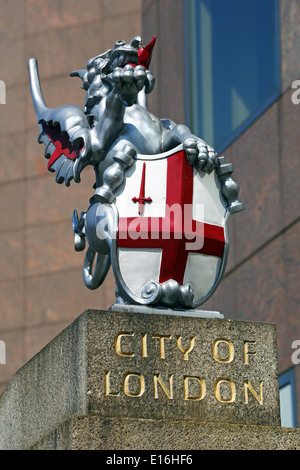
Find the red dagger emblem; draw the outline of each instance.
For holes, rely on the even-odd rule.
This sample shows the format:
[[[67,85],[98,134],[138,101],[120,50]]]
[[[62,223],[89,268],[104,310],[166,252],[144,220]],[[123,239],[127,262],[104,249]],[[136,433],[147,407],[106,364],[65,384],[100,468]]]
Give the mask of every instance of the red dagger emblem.
[[[147,201],[148,203],[152,202],[152,199],[149,197],[145,198],[145,180],[146,168],[146,164],[144,161],[143,166],[142,175],[140,189],[140,193],[138,198],[136,197],[132,198],[132,200],[135,204],[137,202],[139,203],[139,207],[138,211],[139,215],[142,215],[144,211],[144,206]]]

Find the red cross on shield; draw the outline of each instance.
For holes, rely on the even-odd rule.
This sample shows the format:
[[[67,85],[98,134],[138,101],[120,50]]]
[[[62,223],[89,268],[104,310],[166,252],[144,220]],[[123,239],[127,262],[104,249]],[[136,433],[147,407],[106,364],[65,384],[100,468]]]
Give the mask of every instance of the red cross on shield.
[[[141,290],[148,281],[155,281],[161,283],[173,279],[181,285],[190,284],[194,291],[195,304],[200,304],[217,282],[226,254],[226,206],[222,198],[217,177],[214,171],[210,174],[199,172],[189,164],[181,145],[172,151],[157,155],[138,155],[134,165],[126,175],[126,181],[117,193],[116,204],[118,214],[117,255],[119,272],[125,285],[136,296],[140,296]],[[146,195],[152,203],[143,205],[143,211],[138,211],[135,202],[138,193],[141,200]]]

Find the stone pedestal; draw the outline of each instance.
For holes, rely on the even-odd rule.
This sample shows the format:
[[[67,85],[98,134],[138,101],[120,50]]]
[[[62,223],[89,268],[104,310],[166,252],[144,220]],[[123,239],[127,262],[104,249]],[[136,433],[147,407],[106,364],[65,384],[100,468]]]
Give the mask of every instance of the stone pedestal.
[[[276,330],[274,324],[238,321],[163,313],[148,314],[135,312],[97,311],[87,310],[17,372],[0,398],[0,449],[102,449],[106,450],[221,449],[300,449],[300,430],[281,428],[277,368]]]

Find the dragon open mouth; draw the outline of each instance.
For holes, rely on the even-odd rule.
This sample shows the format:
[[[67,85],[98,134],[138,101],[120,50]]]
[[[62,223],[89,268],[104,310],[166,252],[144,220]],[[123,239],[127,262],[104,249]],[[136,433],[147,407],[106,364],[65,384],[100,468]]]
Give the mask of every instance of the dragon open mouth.
[[[121,40],[116,42],[114,49],[111,54],[109,60],[104,69],[105,73],[111,73],[117,67],[124,67],[129,64],[133,66],[142,65],[146,69],[148,69],[150,64],[152,53],[153,48],[156,40],[156,36],[154,36],[151,42],[147,46],[143,46],[140,37],[136,36],[127,44]]]
[[[138,65],[138,57],[137,53],[133,53],[129,52],[123,53],[121,52],[116,54],[113,61],[111,65],[111,69],[112,71],[117,67],[125,67],[125,65],[130,64],[135,66]]]

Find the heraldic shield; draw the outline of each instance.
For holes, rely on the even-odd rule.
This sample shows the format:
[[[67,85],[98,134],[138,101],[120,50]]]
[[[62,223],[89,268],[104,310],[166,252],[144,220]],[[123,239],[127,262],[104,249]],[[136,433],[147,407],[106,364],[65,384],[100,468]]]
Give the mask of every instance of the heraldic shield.
[[[136,155],[134,165],[127,171],[125,181],[117,191],[114,205],[115,219],[115,236],[112,245],[111,261],[120,295],[127,303],[183,308],[194,308],[200,306],[213,294],[219,283],[225,268],[228,254],[227,221],[230,214],[229,206],[222,195],[222,185],[216,169],[209,173],[200,172],[189,163],[182,144],[172,150],[158,155]]]

